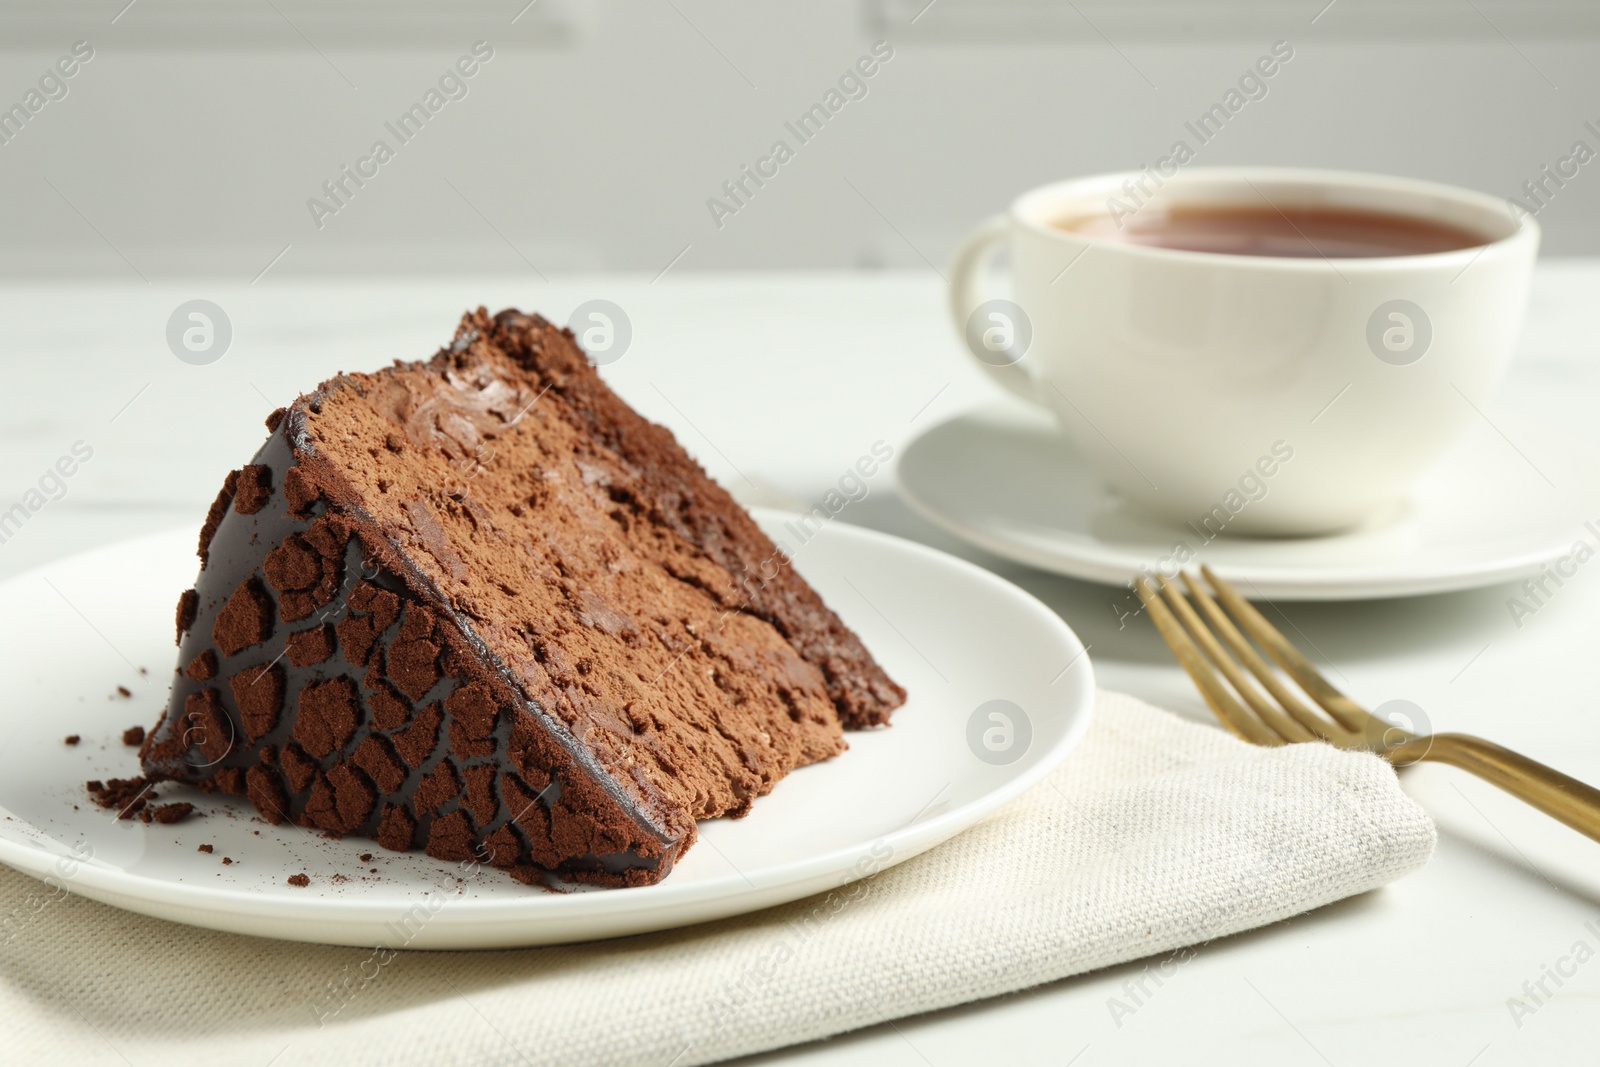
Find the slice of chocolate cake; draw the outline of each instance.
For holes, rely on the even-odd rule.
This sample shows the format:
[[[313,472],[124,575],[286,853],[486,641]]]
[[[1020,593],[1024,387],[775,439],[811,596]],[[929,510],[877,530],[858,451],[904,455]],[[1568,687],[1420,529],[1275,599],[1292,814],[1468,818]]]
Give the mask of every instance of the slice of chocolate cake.
[[[905,695],[742,510],[663,429],[641,418],[603,383],[566,330],[511,310],[491,317],[482,309],[465,317],[452,344],[429,361],[337,377],[269,418],[270,437],[251,463],[229,475],[201,530],[199,581],[178,600],[179,671],[165,715],[139,750],[146,774],[248,798],[264,817],[458,861],[474,857],[533,883],[550,875],[614,886],[658,882],[696,838],[696,820],[745,813],[789,771],[843,751],[842,730],[882,725]]]

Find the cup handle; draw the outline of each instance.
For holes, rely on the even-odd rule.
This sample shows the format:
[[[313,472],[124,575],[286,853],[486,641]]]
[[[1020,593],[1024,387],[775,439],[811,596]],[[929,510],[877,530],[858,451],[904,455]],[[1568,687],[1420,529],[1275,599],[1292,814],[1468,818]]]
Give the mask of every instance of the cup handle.
[[[987,299],[982,286],[983,274],[995,251],[1010,235],[1010,222],[1006,215],[996,215],[985,221],[963,240],[952,262],[949,286],[949,305],[953,325],[964,349],[990,378],[1011,393],[1034,404],[1043,404],[1036,381],[1020,362],[992,363],[979,357],[968,334],[970,318]]]

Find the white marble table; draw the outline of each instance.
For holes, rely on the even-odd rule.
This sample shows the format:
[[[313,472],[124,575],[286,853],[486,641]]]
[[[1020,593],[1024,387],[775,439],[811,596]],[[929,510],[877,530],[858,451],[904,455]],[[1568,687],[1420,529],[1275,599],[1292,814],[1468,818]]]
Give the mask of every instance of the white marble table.
[[[432,352],[468,304],[522,305],[562,319],[581,301],[604,297],[626,308],[635,331],[629,351],[605,373],[632,404],[673,428],[715,475],[750,502],[810,504],[876,439],[901,448],[923,429],[995,394],[965,363],[943,321],[940,280],[928,274],[585,277],[546,284],[510,276],[441,282],[290,282],[0,287],[1,511],[17,500],[78,440],[94,450],[65,488],[0,545],[0,578],[86,547],[173,525],[195,527],[224,473],[258,445],[266,412],[336,368],[363,369]],[[1269,929],[1204,946],[1158,987],[1141,963],[764,1057],[769,1062],[967,1065],[977,1062],[1109,1064],[1496,1064],[1593,1062],[1600,1007],[1600,847],[1450,769],[1415,767],[1404,784],[1438,819],[1441,843],[1430,866],[1399,884]],[[1508,611],[1505,588],[1402,601],[1289,606],[1291,618],[1333,665],[1334,679],[1370,705],[1401,696],[1422,706],[1436,727],[1482,733],[1593,782],[1600,775],[1600,569],[1583,571],[1519,630]],[[1540,419],[1592,440],[1600,389],[1600,262],[1565,261],[1540,268],[1530,325],[1497,409]],[[1051,604],[1090,643],[1100,682],[1204,720],[1204,708],[1149,627],[1116,628],[1110,590],[979,558]],[[176,305],[200,296],[224,307],[234,327],[231,348],[218,363],[191,367],[167,350],[164,325]],[[978,558],[909,513],[886,476],[841,517]],[[1516,1018],[1506,1002],[1542,982],[1552,997]]]

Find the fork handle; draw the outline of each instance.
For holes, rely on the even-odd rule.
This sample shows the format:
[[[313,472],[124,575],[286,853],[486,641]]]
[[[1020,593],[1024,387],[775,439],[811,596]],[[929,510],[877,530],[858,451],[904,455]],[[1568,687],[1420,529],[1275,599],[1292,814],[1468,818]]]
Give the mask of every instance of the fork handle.
[[[1492,742],[1465,734],[1441,733],[1408,741],[1384,753],[1391,763],[1401,766],[1420,761],[1441,762],[1470,772],[1553,817],[1592,839],[1600,842],[1600,790]]]

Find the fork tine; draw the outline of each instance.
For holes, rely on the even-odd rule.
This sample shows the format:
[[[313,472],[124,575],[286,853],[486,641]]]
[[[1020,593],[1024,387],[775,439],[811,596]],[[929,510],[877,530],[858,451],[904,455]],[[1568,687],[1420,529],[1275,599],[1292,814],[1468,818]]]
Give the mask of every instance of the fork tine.
[[[1365,733],[1374,719],[1368,712],[1329,683],[1294,646],[1230,585],[1216,576],[1208,566],[1202,565],[1201,571],[1217,598],[1238,623],[1296,682],[1307,694],[1345,729],[1359,735]]]
[[[1212,710],[1227,728],[1243,739],[1252,743],[1269,746],[1283,744],[1282,738],[1268,730],[1237,701],[1219,679],[1205,658],[1189,638],[1181,625],[1149,585],[1144,577],[1134,581],[1134,588],[1162,637],[1191,678]]]
[[[1226,679],[1232,688],[1256,714],[1257,718],[1283,741],[1292,742],[1315,740],[1312,734],[1272,704],[1244,674],[1200,618],[1175,583],[1163,580],[1161,590],[1176,617],[1180,619],[1204,654]]]
[[[1287,689],[1269,665],[1265,662],[1201,585],[1187,572],[1182,572],[1181,577],[1190,597],[1229,649],[1262,685],[1278,704],[1261,713],[1270,719],[1279,732],[1292,741],[1330,740],[1336,734],[1344,733],[1337,724],[1314,712]]]

